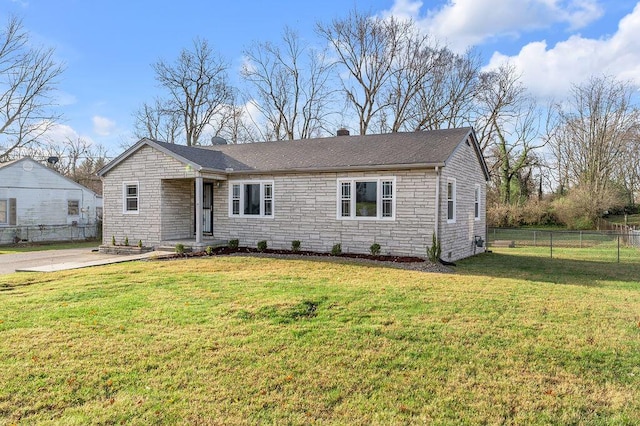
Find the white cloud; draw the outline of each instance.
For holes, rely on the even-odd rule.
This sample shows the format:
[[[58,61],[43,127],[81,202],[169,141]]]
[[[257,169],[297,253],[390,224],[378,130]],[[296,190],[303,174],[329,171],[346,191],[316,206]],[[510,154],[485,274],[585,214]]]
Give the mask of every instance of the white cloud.
[[[109,136],[114,129],[116,125],[115,121],[109,119],[105,117],[97,116],[92,117],[93,127],[93,131],[100,136]]]
[[[487,68],[494,68],[507,61],[514,65],[522,74],[522,82],[535,94],[542,97],[560,97],[566,94],[572,84],[580,84],[593,75],[611,75],[624,80],[631,80],[640,85],[640,40],[637,35],[640,31],[640,3],[632,12],[620,21],[617,32],[608,38],[590,39],[575,35],[551,47],[544,41],[530,43],[524,46],[517,55],[509,57],[499,53],[494,53]]]
[[[555,24],[566,24],[571,31],[583,27],[602,16],[603,11],[596,0],[521,0],[515,1],[493,0],[449,0],[440,10],[428,10],[421,16],[420,11],[423,5],[422,1],[410,0],[396,0],[390,10],[383,13],[383,16],[393,15],[402,18],[411,18],[427,32],[446,42],[449,47],[457,51],[463,51],[469,47],[478,45],[488,40],[501,37],[518,37],[521,33],[546,28]]]

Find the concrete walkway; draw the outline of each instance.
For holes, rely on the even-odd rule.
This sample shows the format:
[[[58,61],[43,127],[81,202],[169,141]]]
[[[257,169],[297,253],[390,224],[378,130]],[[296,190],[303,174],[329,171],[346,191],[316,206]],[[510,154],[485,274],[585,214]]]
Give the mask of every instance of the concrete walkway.
[[[133,255],[121,255],[103,254],[88,248],[76,249],[50,250],[29,252],[13,254],[4,254],[0,255],[0,274],[9,274],[15,272],[49,272],[89,267],[144,259],[152,257],[155,258],[164,256],[170,253],[165,252],[151,252]]]

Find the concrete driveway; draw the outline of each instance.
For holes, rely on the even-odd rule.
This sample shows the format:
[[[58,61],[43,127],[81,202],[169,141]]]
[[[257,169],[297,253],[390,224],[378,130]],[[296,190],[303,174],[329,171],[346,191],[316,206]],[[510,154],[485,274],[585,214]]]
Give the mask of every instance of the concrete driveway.
[[[82,248],[79,249],[49,250],[28,252],[15,254],[4,254],[0,255],[0,274],[8,274],[16,272],[49,272],[70,269],[74,269],[142,259],[150,257],[157,257],[167,253],[152,252],[135,255],[122,255],[102,254],[97,252],[93,252],[91,248]]]

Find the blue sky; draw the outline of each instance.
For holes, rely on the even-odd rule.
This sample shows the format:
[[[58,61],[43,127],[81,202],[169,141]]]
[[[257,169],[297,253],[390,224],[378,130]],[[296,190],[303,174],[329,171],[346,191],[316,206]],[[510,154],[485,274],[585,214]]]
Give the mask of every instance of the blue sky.
[[[53,137],[81,137],[104,145],[112,155],[119,153],[120,145],[132,143],[133,111],[160,92],[156,86],[151,64],[161,58],[172,60],[197,37],[205,38],[231,64],[230,75],[236,76],[242,63],[242,51],[254,41],[277,41],[284,26],[288,25],[310,40],[317,41],[313,34],[314,24],[346,16],[353,7],[381,16],[395,15],[412,18],[424,29],[460,51],[471,45],[481,53],[485,66],[494,67],[507,60],[520,69],[523,82],[540,98],[565,95],[572,83],[579,83],[594,74],[608,74],[640,82],[640,2],[627,0],[380,0],[267,1],[251,0],[223,1],[185,0],[179,1],[87,0],[0,0],[0,18],[4,24],[10,15],[21,18],[34,43],[55,48],[57,59],[67,65],[61,82],[59,102],[66,120]]]

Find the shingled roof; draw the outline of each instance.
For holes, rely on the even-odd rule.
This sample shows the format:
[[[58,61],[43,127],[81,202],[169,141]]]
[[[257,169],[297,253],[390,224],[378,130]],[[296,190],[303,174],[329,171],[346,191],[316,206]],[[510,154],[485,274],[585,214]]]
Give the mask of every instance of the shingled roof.
[[[191,147],[144,139],[105,167],[100,173],[101,176],[127,156],[131,149],[136,149],[140,144],[147,143],[199,169],[229,173],[296,172],[369,169],[417,168],[445,166],[448,159],[459,145],[468,140],[473,144],[486,175],[486,167],[475,138],[472,128],[451,129],[370,135],[339,136],[323,138],[228,145],[217,145],[205,147]]]

